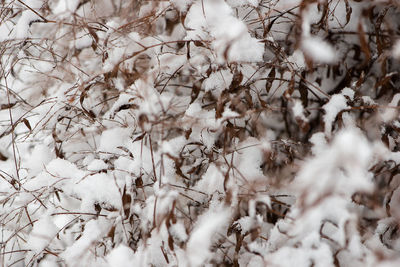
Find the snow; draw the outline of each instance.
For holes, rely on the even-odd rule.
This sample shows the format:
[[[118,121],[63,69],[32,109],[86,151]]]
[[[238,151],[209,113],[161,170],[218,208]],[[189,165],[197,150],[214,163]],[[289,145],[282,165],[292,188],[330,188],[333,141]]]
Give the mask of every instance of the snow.
[[[345,87],[347,88],[342,89],[341,94],[345,96],[349,97],[350,100],[354,100],[355,93],[354,90],[350,89],[352,88]]]
[[[73,164],[67,161],[60,159],[55,159],[46,164],[46,171],[44,171],[38,175],[33,179],[25,184],[25,188],[32,190],[36,190],[47,186],[54,185],[72,196],[79,196],[82,200],[82,204],[81,209],[91,212],[94,202],[104,202],[110,205],[117,207],[121,206],[120,199],[120,195],[113,179],[103,173],[95,174],[91,175],[79,169]]]
[[[196,1],[190,8],[186,17],[185,24],[190,30],[185,38],[187,40],[208,39],[208,34],[204,33],[203,29],[207,27],[210,31],[210,37],[215,38],[212,42],[214,48],[220,61],[222,61],[225,53],[227,52],[228,60],[231,61],[261,61],[263,54],[263,45],[250,35],[245,24],[233,16],[232,8],[222,0],[206,0],[202,1]],[[246,50],[246,54],[242,52]]]
[[[75,48],[78,49],[83,49],[91,46],[93,41],[89,34],[85,32],[81,32],[77,34],[75,42]]]
[[[238,112],[233,111],[229,108],[225,108],[223,114],[222,112],[222,117],[227,118],[239,117],[241,115],[237,113]]]
[[[102,219],[97,220],[92,220],[87,222],[85,226],[85,230],[83,232],[82,236],[76,241],[75,241],[73,245],[68,247],[60,256],[67,262],[72,265],[81,264],[85,264],[85,260],[86,260],[90,253],[90,249],[102,234],[107,230],[107,226]]]
[[[58,229],[54,224],[49,216],[44,216],[35,222],[26,244],[26,247],[33,250],[35,253],[39,253],[43,251],[52,241],[56,236]]]
[[[15,31],[12,30],[14,30],[13,27],[14,26],[12,22],[8,21],[5,21],[0,24],[0,42],[2,42],[6,40],[13,39],[15,38]]]
[[[261,166],[263,159],[263,146],[257,139],[250,138],[241,143],[241,149],[237,153],[233,154],[233,160],[238,171],[245,177],[242,178],[248,181],[253,181],[259,179],[264,176],[263,175],[260,165]]]
[[[289,247],[285,247],[279,250],[268,257],[264,260],[271,265],[286,267],[295,266],[308,266],[314,262],[314,266],[321,266],[319,267],[328,266],[334,266],[333,261],[331,257],[331,252],[328,246],[324,244],[320,245],[322,246],[316,247],[301,248]]]
[[[384,37],[398,28],[399,22],[388,1],[209,0],[125,1],[32,0],[20,1],[5,0],[1,8],[0,39],[2,45],[0,91],[0,263],[5,266],[90,266],[102,267],[135,266],[336,266],[399,266],[400,241],[397,228],[400,217],[399,133],[400,123],[398,110],[400,95],[389,86],[395,86],[400,56],[400,41],[394,37],[390,45]],[[366,38],[372,58],[370,62],[364,62],[367,52],[357,31],[361,25],[370,38]],[[362,11],[373,10],[377,21],[371,24]],[[300,78],[308,89],[307,102],[299,84]],[[381,40],[373,36],[377,30],[382,32]],[[33,10],[49,20],[45,23]],[[390,56],[389,64],[381,63]],[[96,34],[96,50],[92,45]]]
[[[188,241],[186,250],[187,256],[191,266],[195,267],[204,265],[207,261],[211,255],[210,248],[213,238],[218,232],[220,230],[222,230],[223,226],[230,218],[231,214],[230,210],[222,206],[217,206],[211,208],[204,214],[199,218],[194,229],[193,230]]]
[[[200,181],[199,182],[196,187],[197,189],[209,194],[213,194],[216,191],[222,192],[223,190],[223,175],[219,169],[214,164],[210,164],[210,165]]]
[[[185,145],[186,141],[186,139],[182,136],[178,137],[177,137],[170,140],[162,143],[162,149],[163,153],[167,153],[175,157],[179,157],[179,155],[183,146]]]
[[[41,172],[41,171],[45,165],[49,163],[52,159],[52,155],[51,151],[46,145],[40,144],[36,146],[35,146],[28,161],[25,162],[25,166],[29,171],[29,175],[34,176]]]
[[[88,167],[87,165],[87,170],[92,171],[100,171],[108,168],[107,164],[102,160],[96,159],[89,163]]]
[[[173,0],[171,1],[174,6],[180,11],[182,12],[187,10],[187,8],[195,1],[191,0]]]
[[[288,62],[289,62],[295,65],[296,68],[301,69],[305,68],[306,65],[304,56],[302,51],[298,50],[295,50],[292,55],[288,57]]]
[[[242,6],[249,5],[253,7],[257,7],[259,4],[259,0],[248,0],[242,1],[244,0],[228,0],[227,3],[233,7],[238,7]]]
[[[74,12],[78,6],[80,1],[78,0],[60,0],[54,8],[53,11],[56,14],[62,14],[68,12]]]
[[[243,235],[244,235],[250,232],[250,231],[253,227],[254,223],[254,218],[253,218],[249,216],[246,216],[242,217],[238,220],[235,222],[240,226],[240,230],[242,234]]]
[[[315,155],[317,155],[323,152],[324,152],[327,147],[327,140],[326,142],[325,134],[321,132],[320,132],[313,134],[309,141],[312,143],[312,153]]]
[[[211,91],[215,90],[217,92],[214,94],[219,95],[224,89],[228,88],[232,81],[233,75],[229,70],[223,70],[221,71],[215,72],[211,74],[208,78],[204,80],[203,85],[205,91]]]
[[[135,263],[135,255],[131,248],[128,247],[123,245],[120,245],[112,250],[107,256],[107,260],[109,263],[110,267],[123,267],[129,265],[134,265]]]
[[[400,202],[400,190],[398,187],[397,189],[393,191],[393,194],[390,201],[390,211],[391,215],[395,218],[400,219],[400,210],[399,206]]]
[[[170,228],[170,231],[173,237],[174,237],[180,241],[181,242],[186,242],[188,238],[188,233],[187,235],[186,230],[183,224],[181,223],[175,223],[177,224],[173,224]]]
[[[19,39],[23,39],[28,37],[29,33],[29,27],[30,23],[41,18],[37,16],[37,15],[29,10],[25,11],[24,11],[19,19],[17,24],[16,27],[16,31],[15,38]]]
[[[295,118],[299,118],[304,121],[307,121],[307,119],[304,114],[304,108],[300,100],[295,100],[292,109],[293,113]]]
[[[305,55],[309,57],[314,61],[320,63],[334,63],[336,60],[336,53],[330,44],[316,37],[305,37],[302,41],[302,49]]]
[[[129,136],[130,132],[129,128],[113,128],[103,132],[100,140],[99,151],[107,152],[112,153],[118,153],[122,151],[117,147],[121,146],[121,142],[122,140],[122,144]],[[101,155],[106,158],[110,156],[111,155],[103,154]]]
[[[340,112],[348,107],[346,98],[341,94],[337,94],[332,96],[328,103],[323,106],[325,113],[324,118],[325,132],[328,137],[330,137],[332,132],[332,125],[334,121],[339,113]]]
[[[292,186],[299,189],[303,192],[301,196],[304,207],[300,207],[291,211],[291,217],[301,216],[304,223],[296,222],[296,227],[292,229],[293,233],[306,233],[312,229],[317,229],[319,222],[323,220],[324,216],[340,225],[346,218],[351,216],[346,206],[351,197],[355,192],[362,191],[366,192],[371,191],[373,187],[371,174],[366,171],[372,159],[372,150],[366,139],[355,129],[348,129],[338,133],[331,146],[306,163],[300,171]],[[304,212],[301,210],[314,203],[318,203],[318,207]],[[319,204],[317,200],[326,195],[326,197]]]
[[[380,116],[383,122],[388,122],[394,120],[398,115],[397,109],[400,99],[400,94],[398,93],[394,95],[391,101],[388,106],[380,114]]]
[[[392,49],[392,56],[397,59],[400,59],[400,40],[396,40],[396,41]]]

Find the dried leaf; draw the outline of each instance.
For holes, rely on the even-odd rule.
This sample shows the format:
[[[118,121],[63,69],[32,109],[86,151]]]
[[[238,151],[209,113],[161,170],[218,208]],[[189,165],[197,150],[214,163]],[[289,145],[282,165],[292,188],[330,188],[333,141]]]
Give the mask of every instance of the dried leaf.
[[[343,25],[346,26],[348,24],[351,18],[352,10],[352,8],[349,3],[348,0],[345,0],[346,12],[346,23]]]
[[[114,224],[109,231],[107,235],[107,237],[110,237],[111,239],[112,244],[114,241],[115,234],[115,230],[116,228]]]
[[[187,51],[186,56],[188,60],[191,58],[190,53],[190,41],[188,41],[187,43],[186,41],[186,45]]]
[[[276,75],[276,71],[274,67],[272,67],[270,72],[269,72],[268,76],[266,80],[266,84],[265,87],[267,92],[269,92],[272,86],[272,84],[274,80]]]
[[[371,52],[367,41],[367,37],[365,33],[364,28],[362,25],[361,20],[358,25],[358,33],[361,49],[361,50],[365,55],[364,65],[368,63],[370,61],[371,57]]]
[[[8,103],[10,104],[6,103],[8,104],[1,104],[0,106],[0,110],[8,109],[13,107],[13,105],[14,107],[16,103]]]
[[[126,189],[126,185],[125,185],[123,190],[122,201],[125,217],[126,218],[128,218],[130,214],[130,208],[132,199],[131,195],[127,194]]]
[[[189,103],[193,103],[197,98],[200,92],[202,83],[204,79],[201,80],[194,83],[193,84],[191,94],[191,102]]]
[[[304,83],[303,79],[300,79],[299,84],[299,85],[298,89],[300,94],[300,98],[304,107],[307,107],[308,105],[308,88]],[[304,75],[305,75],[305,73],[301,74]]]
[[[31,126],[29,122],[26,118],[23,118],[22,121],[29,130],[32,131],[32,130]]]
[[[135,185],[138,189],[139,188],[143,187],[143,181],[141,177],[139,177],[135,179]]]
[[[239,87],[243,79],[243,74],[239,71],[235,71],[234,75],[233,76],[232,81],[229,87],[229,90],[232,91],[233,91]]]
[[[1,151],[0,154],[0,161],[5,161],[9,158],[7,157],[6,157]]]

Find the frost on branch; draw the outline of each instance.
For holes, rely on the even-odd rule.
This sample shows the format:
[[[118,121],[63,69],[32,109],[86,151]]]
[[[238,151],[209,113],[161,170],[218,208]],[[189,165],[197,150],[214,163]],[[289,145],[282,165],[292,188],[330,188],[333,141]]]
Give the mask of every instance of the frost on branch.
[[[400,172],[399,69],[400,65],[399,4],[395,1],[208,0],[130,1],[4,0],[0,8],[0,262],[1,266],[346,266],[399,266]]]

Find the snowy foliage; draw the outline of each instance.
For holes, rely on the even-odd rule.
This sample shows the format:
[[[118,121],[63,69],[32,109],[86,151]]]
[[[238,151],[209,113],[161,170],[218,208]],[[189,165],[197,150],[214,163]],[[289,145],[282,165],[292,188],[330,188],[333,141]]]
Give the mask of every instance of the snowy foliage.
[[[400,5],[398,1],[313,0],[168,0],[163,1],[97,0],[3,0],[0,9],[0,266],[111,266],[299,266],[400,266],[400,120],[398,109],[400,98]]]

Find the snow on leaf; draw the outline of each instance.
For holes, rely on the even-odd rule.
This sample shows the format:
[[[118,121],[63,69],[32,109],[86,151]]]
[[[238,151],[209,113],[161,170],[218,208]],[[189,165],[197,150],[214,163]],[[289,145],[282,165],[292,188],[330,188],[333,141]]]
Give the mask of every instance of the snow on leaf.
[[[348,107],[346,98],[342,95],[341,94],[337,94],[332,96],[328,103],[323,106],[325,113],[324,118],[325,132],[328,137],[330,137],[332,132],[332,125],[334,121],[339,113],[340,112]]]
[[[98,220],[91,220],[86,223],[85,228],[82,235],[79,239],[75,241],[73,245],[68,247],[60,256],[69,264],[72,265],[81,264],[85,264],[85,261],[89,261],[92,256],[90,252],[90,249],[101,236],[107,231],[108,227],[106,223],[102,218]]]
[[[52,241],[56,236],[58,229],[52,220],[51,216],[44,216],[35,222],[33,228],[30,233],[26,245],[28,248],[33,250],[33,252],[38,253],[42,252]]]
[[[135,254],[132,249],[126,246],[122,245],[120,245],[112,250],[107,256],[107,261],[109,262],[110,266],[111,267],[123,267],[129,265],[133,265],[135,262]]]
[[[305,37],[302,41],[302,49],[305,55],[311,58],[313,61],[321,63],[334,63],[336,58],[336,54],[334,50],[331,45],[324,41],[316,37]]]
[[[201,266],[206,263],[211,255],[210,248],[213,238],[219,231],[223,229],[226,224],[230,219],[231,214],[230,210],[220,205],[212,207],[198,219],[195,227],[192,231],[190,235],[186,250],[187,256],[192,267]]]

